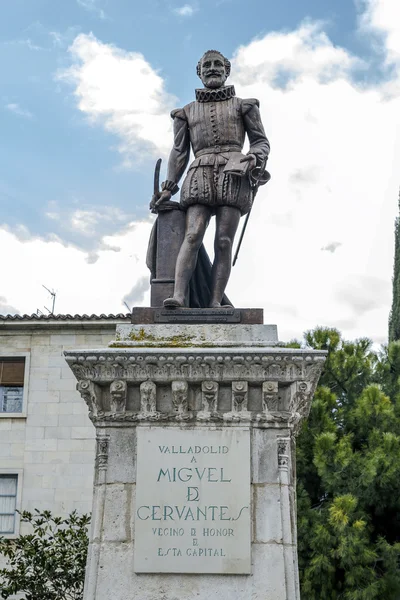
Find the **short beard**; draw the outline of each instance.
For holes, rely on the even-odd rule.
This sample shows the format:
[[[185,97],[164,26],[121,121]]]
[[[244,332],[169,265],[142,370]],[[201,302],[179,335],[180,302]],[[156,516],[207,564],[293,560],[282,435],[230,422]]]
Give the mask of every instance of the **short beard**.
[[[210,77],[208,80],[204,79],[203,81],[203,85],[208,88],[213,89],[215,89],[223,86],[225,82],[225,78],[214,77]]]

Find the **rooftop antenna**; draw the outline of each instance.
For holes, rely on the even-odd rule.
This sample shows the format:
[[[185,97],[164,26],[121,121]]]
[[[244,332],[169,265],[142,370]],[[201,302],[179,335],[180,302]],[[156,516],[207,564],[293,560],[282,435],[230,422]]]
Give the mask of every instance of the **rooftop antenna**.
[[[124,304],[128,310],[129,313],[131,313],[131,309],[125,301],[124,300]]]
[[[43,316],[44,313],[39,309],[37,307],[36,314],[39,316]]]
[[[55,302],[56,298],[56,292],[53,290],[48,289],[45,285],[42,284],[42,287],[48,291],[52,298],[52,310],[48,309],[45,305],[44,307],[49,313],[54,315]]]

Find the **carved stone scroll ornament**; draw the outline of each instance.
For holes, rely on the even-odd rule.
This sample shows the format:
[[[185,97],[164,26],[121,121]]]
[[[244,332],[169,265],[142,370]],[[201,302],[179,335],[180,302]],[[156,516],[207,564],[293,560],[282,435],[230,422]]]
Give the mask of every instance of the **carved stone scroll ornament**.
[[[238,413],[243,413],[248,411],[248,381],[238,381],[236,382],[232,382],[232,399],[233,403],[232,408],[233,412]]]
[[[99,435],[96,439],[97,446],[96,451],[96,455],[97,467],[100,469],[107,469],[108,460],[109,440],[109,436],[103,435]]]
[[[278,455],[278,466],[279,470],[283,470],[287,471],[289,467],[290,447],[290,438],[278,438],[278,449],[277,447]]]
[[[127,394],[127,385],[126,381],[122,380],[116,380],[111,383],[110,388],[110,401],[111,411],[115,413],[121,413],[125,411]]]
[[[318,381],[299,381],[293,383],[291,387],[290,412],[291,410],[294,427],[294,431],[296,435],[299,431],[300,425],[303,419],[308,417],[310,410],[312,400],[317,382]]]
[[[218,396],[219,386],[217,382],[213,381],[203,381],[201,389],[202,393],[202,409],[197,415],[198,420],[208,420],[216,413],[218,406]]]
[[[263,413],[269,413],[279,411],[278,381],[267,381],[262,383],[262,397]]]
[[[155,420],[161,415],[157,412],[156,405],[156,384],[151,381],[146,381],[141,383],[140,388],[140,413],[138,417],[140,419]]]
[[[247,421],[251,420],[251,412],[248,411],[248,381],[232,381],[232,408],[231,412],[225,413],[224,416],[224,420],[229,421]]]
[[[172,403],[174,408],[175,414],[175,419],[179,421],[189,420],[192,416],[192,414],[188,412],[188,383],[185,381],[173,381],[171,385],[172,397]]]
[[[97,385],[93,382],[88,380],[78,380],[76,387],[77,390],[86,403],[89,409],[89,416],[92,420],[95,419],[100,409],[98,403],[100,398],[99,389]]]

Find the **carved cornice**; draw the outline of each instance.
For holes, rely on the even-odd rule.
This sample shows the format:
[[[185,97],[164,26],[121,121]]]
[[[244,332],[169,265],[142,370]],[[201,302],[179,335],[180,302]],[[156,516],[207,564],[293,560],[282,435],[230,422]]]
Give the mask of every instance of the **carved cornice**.
[[[95,424],[121,423],[211,422],[225,424],[245,423],[257,427],[287,427],[297,432],[300,423],[308,414],[313,396],[325,359],[325,354],[321,352],[291,351],[284,349],[250,349],[211,351],[195,349],[146,350],[130,349],[122,352],[115,349],[95,352],[66,352],[66,358],[78,381],[77,388],[88,405],[90,417]],[[159,401],[157,393],[160,385]]]
[[[85,379],[95,382],[109,382],[120,379],[129,382],[138,382],[150,380],[157,382],[167,382],[173,380],[182,380],[190,382],[201,382],[205,380],[211,380],[219,382],[229,382],[239,380],[247,380],[260,383],[267,381],[277,381],[290,383],[294,381],[317,379],[321,373],[325,357],[323,352],[312,353],[280,351],[274,350],[269,353],[253,350],[213,352],[187,351],[172,352],[167,350],[161,351],[144,349],[140,352],[136,351],[120,353],[113,351],[101,352],[93,354],[65,352],[66,360],[78,380]]]

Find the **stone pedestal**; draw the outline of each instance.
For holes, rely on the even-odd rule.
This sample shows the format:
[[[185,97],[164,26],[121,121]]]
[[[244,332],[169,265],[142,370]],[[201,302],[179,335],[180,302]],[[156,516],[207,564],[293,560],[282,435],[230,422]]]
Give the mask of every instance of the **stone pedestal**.
[[[67,352],[66,358],[78,381],[77,387],[86,402],[97,433],[97,447],[92,524],[86,576],[84,600],[214,600],[299,600],[296,541],[295,468],[295,436],[302,418],[307,416],[325,357],[325,352],[282,348],[278,345],[275,326],[251,325],[119,325],[115,342],[108,349]]]
[[[168,209],[160,210],[158,214],[156,230],[154,234],[156,238],[154,258],[155,262],[153,275],[151,281],[151,307],[162,307],[164,299],[173,295],[175,280],[175,268],[177,256],[184,237],[186,213],[180,209],[179,203],[173,202],[168,202]]]

